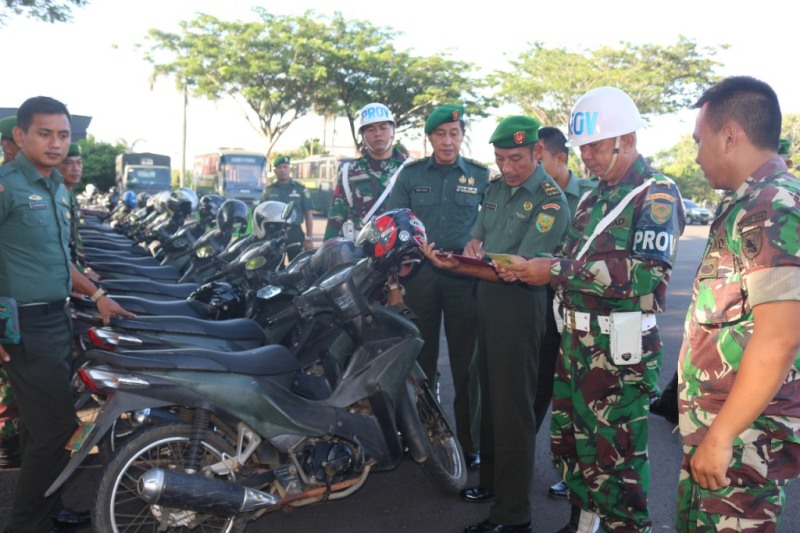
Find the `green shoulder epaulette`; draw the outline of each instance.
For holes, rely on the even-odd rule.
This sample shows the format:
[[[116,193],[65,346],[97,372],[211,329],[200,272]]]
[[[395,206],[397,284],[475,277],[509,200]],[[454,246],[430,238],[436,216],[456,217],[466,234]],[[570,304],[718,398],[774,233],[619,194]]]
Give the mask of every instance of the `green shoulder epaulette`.
[[[471,164],[483,169],[488,169],[488,166],[476,160],[470,158],[464,157],[463,156],[464,161]]]
[[[12,172],[19,167],[12,162],[11,163],[0,166],[0,177],[7,175]]]
[[[542,187],[544,192],[546,196],[557,196],[561,194],[561,189],[555,184],[551,181],[545,179],[542,183]]]
[[[431,158],[427,157],[424,157],[419,159],[409,162],[405,164],[404,168],[407,168],[418,165],[429,160]]]
[[[490,175],[489,179],[489,183],[494,183],[499,181],[502,180],[502,176],[503,177],[501,173],[497,173],[493,175]]]

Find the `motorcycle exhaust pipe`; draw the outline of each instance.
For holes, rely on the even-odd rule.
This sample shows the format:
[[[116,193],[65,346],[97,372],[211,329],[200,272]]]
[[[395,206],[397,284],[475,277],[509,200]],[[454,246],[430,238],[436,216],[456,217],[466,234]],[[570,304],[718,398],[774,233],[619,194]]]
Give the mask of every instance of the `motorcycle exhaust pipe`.
[[[193,475],[155,467],[140,476],[137,486],[139,496],[149,504],[157,504],[165,507],[188,510],[200,513],[229,517],[261,508],[276,505],[280,500],[274,495],[244,486],[238,483],[225,481],[200,475]]]

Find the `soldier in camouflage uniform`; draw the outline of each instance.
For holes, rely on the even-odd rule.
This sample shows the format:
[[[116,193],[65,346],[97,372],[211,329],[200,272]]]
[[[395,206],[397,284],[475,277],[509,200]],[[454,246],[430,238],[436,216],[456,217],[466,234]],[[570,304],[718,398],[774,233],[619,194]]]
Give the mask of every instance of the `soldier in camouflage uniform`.
[[[679,363],[679,424],[685,450],[678,489],[677,530],[683,532],[731,531],[768,533],[777,531],[785,497],[782,486],[800,476],[800,256],[800,182],[788,171],[776,148],[781,126],[781,113],[775,93],[767,84],[748,77],[735,77],[724,80],[704,93],[695,105],[699,110],[693,135],[698,147],[697,160],[712,188],[730,191],[719,216],[712,224],[706,249],[696,275]]]
[[[406,157],[393,146],[395,123],[390,111],[384,104],[370,103],[359,112],[359,130],[367,153],[362,157],[341,166],[329,213],[324,239],[341,236],[354,240],[356,234],[366,223],[365,217],[372,211],[371,217],[385,211],[385,201],[388,194],[381,199],[391,177],[395,176]],[[379,200],[378,208],[372,210]]]
[[[78,230],[78,226],[80,218],[80,207],[73,191],[73,189],[79,182],[82,176],[82,171],[83,165],[80,147],[75,143],[71,143],[68,152],[67,157],[56,167],[62,175],[64,179],[64,185],[70,196],[70,220],[71,224],[70,239],[70,251],[73,264],[82,272],[87,275],[83,270],[78,262],[79,250],[82,247]]]
[[[653,530],[648,511],[649,469],[647,454],[649,397],[658,393],[657,383],[663,347],[654,316],[665,309],[665,294],[683,225],[682,203],[676,184],[650,167],[636,149],[636,130],[644,124],[632,99],[620,89],[603,86],[588,92],[575,103],[570,120],[570,146],[580,147],[582,161],[600,181],[596,189],[580,203],[566,239],[555,259],[539,258],[501,270],[501,277],[516,275],[530,284],[550,284],[555,288],[564,324],[560,356],[557,361],[551,422],[551,449],[554,462],[570,490],[570,502],[582,510],[562,531],[591,531],[599,522],[604,531],[646,532]],[[621,345],[612,350],[612,336]]]
[[[293,224],[289,226],[287,244],[298,244],[302,246],[292,246],[288,251],[288,259],[291,260],[303,249],[309,250],[313,249],[313,204],[308,191],[304,185],[290,178],[290,158],[286,156],[278,156],[273,163],[273,167],[276,177],[276,181],[264,188],[261,198],[261,202],[270,201],[279,201],[287,204],[293,202],[294,210],[297,220],[304,220],[306,229],[304,234],[300,225]]]
[[[533,409],[536,392],[540,341],[544,332],[547,295],[543,287],[532,287],[515,280],[501,281],[493,268],[466,263],[452,256],[437,257],[430,242],[425,253],[436,266],[479,278],[477,291],[479,372],[481,389],[481,450],[480,483],[461,492],[461,498],[470,503],[494,502],[487,520],[467,527],[464,533],[524,533],[532,531],[530,500],[534,470],[536,420]],[[494,143],[495,160],[503,176],[489,185],[474,229],[463,253],[469,257],[482,258],[485,253],[512,254],[517,261],[543,253],[552,253],[560,243],[569,223],[569,210],[563,193],[538,162],[542,148],[537,143],[539,122],[529,117],[513,116],[500,121],[489,142]]]
[[[0,365],[0,468],[19,466],[19,438],[18,434],[19,422],[19,414],[7,376],[6,372]],[[19,148],[13,139],[12,131],[18,122],[15,115],[0,120],[0,136],[2,140],[3,156],[3,165],[11,163],[19,152]]]

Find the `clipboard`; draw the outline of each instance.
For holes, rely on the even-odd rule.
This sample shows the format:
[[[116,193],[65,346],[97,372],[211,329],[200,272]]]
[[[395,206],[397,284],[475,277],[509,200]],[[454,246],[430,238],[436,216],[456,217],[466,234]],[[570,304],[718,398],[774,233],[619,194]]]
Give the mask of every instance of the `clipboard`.
[[[492,268],[492,264],[485,258],[480,259],[472,257],[462,255],[458,254],[454,254],[443,252],[436,252],[437,258],[442,259],[447,259],[448,257],[452,257],[456,259],[463,264],[466,264],[481,267]]]
[[[486,256],[490,259],[493,265],[507,268],[512,265],[517,263],[513,254],[493,253],[486,252]]]

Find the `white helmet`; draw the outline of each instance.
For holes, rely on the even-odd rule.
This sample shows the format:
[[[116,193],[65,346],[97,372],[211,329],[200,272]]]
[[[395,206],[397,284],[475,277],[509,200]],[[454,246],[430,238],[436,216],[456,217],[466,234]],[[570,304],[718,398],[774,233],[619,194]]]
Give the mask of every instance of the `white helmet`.
[[[395,122],[392,114],[388,107],[380,103],[370,103],[363,107],[359,112],[359,124],[358,131],[361,132],[362,128],[372,123],[385,122],[391,122],[394,126]]]
[[[577,147],[590,143],[623,135],[634,132],[645,124],[635,104],[628,94],[618,88],[605,86],[593,89],[584,94],[575,104],[572,110],[569,122],[569,136],[568,147]]]

